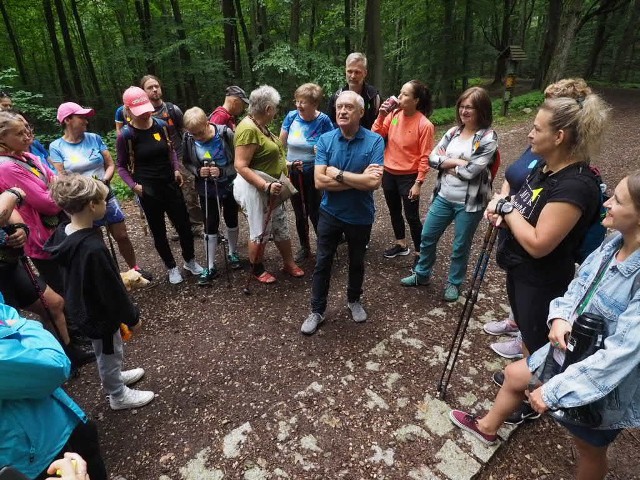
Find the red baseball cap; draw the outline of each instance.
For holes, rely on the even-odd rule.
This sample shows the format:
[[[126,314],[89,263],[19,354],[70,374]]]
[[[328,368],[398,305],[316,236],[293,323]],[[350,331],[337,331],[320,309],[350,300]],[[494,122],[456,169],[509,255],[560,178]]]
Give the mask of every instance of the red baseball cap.
[[[57,120],[62,124],[66,118],[72,115],[81,115],[85,116],[90,117],[95,115],[95,110],[90,108],[83,107],[76,103],[72,102],[67,102],[62,104],[58,107],[57,114]]]
[[[152,112],[155,110],[149,99],[147,93],[139,87],[131,86],[123,94],[123,103],[131,112],[134,116],[139,116],[145,113]]]

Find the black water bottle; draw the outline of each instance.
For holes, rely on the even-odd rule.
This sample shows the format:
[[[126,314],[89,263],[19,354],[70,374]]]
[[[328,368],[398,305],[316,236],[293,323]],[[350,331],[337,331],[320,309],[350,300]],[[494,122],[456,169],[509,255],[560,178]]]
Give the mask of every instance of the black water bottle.
[[[603,347],[606,334],[606,325],[604,317],[593,313],[582,313],[573,324],[571,333],[567,342],[567,347],[563,364],[560,371],[564,372],[570,365],[581,361],[590,356]],[[576,425],[593,428],[598,426],[601,422],[601,416],[594,404],[581,406],[554,411],[549,414],[558,420]]]

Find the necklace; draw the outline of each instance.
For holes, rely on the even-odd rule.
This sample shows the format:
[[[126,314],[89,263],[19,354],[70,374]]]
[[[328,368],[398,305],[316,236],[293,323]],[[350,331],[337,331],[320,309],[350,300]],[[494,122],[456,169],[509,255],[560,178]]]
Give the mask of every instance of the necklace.
[[[268,128],[269,127],[264,126],[257,122],[255,118],[251,115],[247,115],[264,135],[270,138],[273,136]]]

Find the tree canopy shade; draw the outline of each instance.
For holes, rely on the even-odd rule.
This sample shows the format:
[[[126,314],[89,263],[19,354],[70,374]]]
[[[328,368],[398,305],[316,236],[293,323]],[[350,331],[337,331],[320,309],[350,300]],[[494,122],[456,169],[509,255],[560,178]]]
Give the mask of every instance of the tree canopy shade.
[[[71,100],[99,108],[101,128],[111,127],[113,110],[119,104],[122,91],[148,73],[154,73],[162,79],[166,98],[185,108],[196,104],[208,111],[223,100],[225,85],[238,84],[248,91],[260,83],[272,84],[288,101],[297,85],[310,80],[323,86],[328,97],[343,81],[344,58],[352,51],[362,51],[370,57],[369,76],[384,96],[394,94],[405,81],[416,77],[430,85],[439,105],[451,104],[461,89],[481,78],[500,83],[505,75],[504,58],[498,54],[511,44],[522,45],[529,59],[520,64],[518,75],[536,79],[537,88],[562,76],[579,76],[616,82],[640,82],[640,52],[639,43],[640,0],[217,0],[0,0],[0,11],[6,34],[0,37],[0,72],[13,67],[18,74],[2,88],[40,92],[47,107]]]

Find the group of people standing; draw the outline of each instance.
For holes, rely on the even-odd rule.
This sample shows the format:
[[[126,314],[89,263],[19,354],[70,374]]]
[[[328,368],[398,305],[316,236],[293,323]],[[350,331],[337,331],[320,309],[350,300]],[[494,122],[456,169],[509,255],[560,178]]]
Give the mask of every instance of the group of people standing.
[[[215,260],[222,241],[230,268],[240,268],[238,212],[245,212],[248,226],[247,256],[251,275],[260,283],[273,284],[277,277],[265,267],[265,245],[272,239],[282,258],[282,272],[298,279],[306,274],[298,265],[313,255],[309,222],[317,237],[309,313],[300,330],[310,336],[324,323],[333,264],[338,245],[347,242],[348,280],[345,303],[355,323],[369,319],[362,301],[366,254],[375,217],[374,190],[382,187],[391,220],[393,241],[384,258],[414,254],[412,274],[400,280],[402,287],[419,287],[431,284],[440,239],[449,225],[454,224],[450,269],[441,294],[445,302],[459,299],[474,235],[483,217],[500,229],[497,260],[506,273],[506,288],[512,312],[511,319],[484,326],[493,335],[520,333],[523,360],[492,377],[502,388],[490,413],[481,418],[454,409],[450,420],[486,443],[495,443],[497,429],[504,421],[519,423],[552,408],[562,408],[591,402],[618,393],[618,404],[602,403],[603,422],[595,427],[567,426],[576,439],[580,457],[578,479],[604,478],[607,447],[623,427],[640,425],[635,412],[640,404],[635,349],[639,298],[632,286],[640,267],[640,173],[635,172],[621,182],[605,206],[609,211],[603,225],[621,232],[586,258],[575,280],[575,253],[589,228],[600,219],[601,195],[599,181],[588,165],[601,144],[609,107],[581,80],[564,80],[549,86],[529,136],[530,146],[508,169],[500,193],[492,194],[499,159],[497,134],[492,128],[492,107],[488,92],[477,86],[462,92],[456,103],[456,123],[436,145],[431,121],[432,101],[428,87],[416,79],[403,84],[398,96],[382,101],[376,88],[366,83],[367,63],[365,55],[353,52],[346,60],[346,85],[330,97],[328,113],[320,112],[323,90],[312,82],[301,85],[294,94],[296,108],[285,115],[279,135],[270,130],[282,98],[274,88],[264,85],[247,94],[238,86],[227,87],[225,102],[208,116],[199,106],[184,111],[162,99],[160,80],[150,74],[124,92],[123,105],[116,114],[117,157],[115,162],[101,138],[87,131],[88,120],[95,112],[72,102],[60,105],[57,115],[65,134],[50,145],[50,159],[57,173],[71,172],[93,181],[86,185],[72,175],[58,181],[49,167],[29,151],[34,137],[25,119],[14,113],[0,112],[0,167],[4,223],[16,226],[2,247],[2,290],[7,304],[39,313],[49,307],[65,348],[70,349],[63,308],[60,266],[55,263],[61,244],[49,240],[66,210],[72,221],[63,234],[69,237],[84,225],[107,226],[128,266],[149,277],[138,265],[120,206],[107,187],[116,170],[135,194],[172,285],[184,281],[168,242],[165,214],[177,232],[186,271],[199,276],[199,284],[208,286],[219,273]],[[607,323],[606,347],[591,358],[537,384],[532,376],[550,350],[564,351],[577,311],[601,313]],[[106,331],[91,334],[112,409],[144,405],[153,399],[153,393],[132,390],[125,386],[142,377],[142,369],[121,372],[122,356],[120,331],[110,322]],[[25,295],[17,285],[29,287],[28,266],[9,261],[11,249],[23,247],[41,271],[38,294]],[[437,171],[434,192],[423,223],[419,211],[421,191],[430,169]],[[206,265],[202,268],[195,259],[194,237],[203,225]],[[291,199],[299,245],[295,255],[284,204]],[[75,203],[66,198],[80,187],[90,192]],[[125,316],[134,328],[140,323],[133,309]],[[246,107],[249,114],[237,122]],[[523,402],[529,384],[529,402]],[[407,241],[405,220],[412,240]]]

